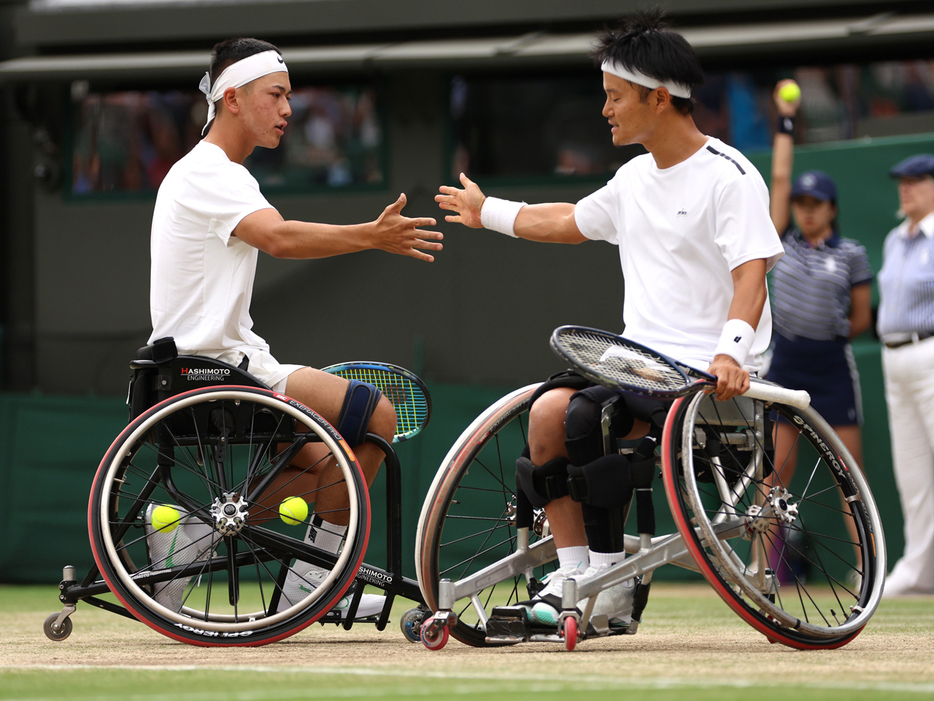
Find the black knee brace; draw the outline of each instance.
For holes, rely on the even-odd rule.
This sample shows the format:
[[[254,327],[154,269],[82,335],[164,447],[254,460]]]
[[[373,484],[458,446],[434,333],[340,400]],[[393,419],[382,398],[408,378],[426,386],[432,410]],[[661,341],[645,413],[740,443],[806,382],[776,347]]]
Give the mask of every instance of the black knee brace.
[[[601,508],[612,509],[624,507],[630,500],[634,489],[628,455],[612,454],[601,457],[582,466],[569,465],[567,469],[568,477],[568,490],[573,500]]]
[[[568,495],[568,459],[561,457],[553,459],[540,466],[535,466],[528,457],[523,456],[518,459],[516,465],[516,480],[517,484],[535,508],[541,508],[554,500]]]
[[[594,552],[607,553],[618,553],[623,551],[625,542],[624,529],[628,512],[628,507],[616,508],[600,508],[587,504],[581,504],[582,515],[589,548]]]
[[[632,415],[627,409],[623,396],[616,390],[600,386],[594,386],[577,392],[571,397],[566,414],[566,446],[571,463],[577,465],[585,465],[604,455],[605,451],[601,419],[603,407],[609,402],[619,402],[612,416],[611,433],[616,436],[624,436],[631,431],[634,423]]]
[[[576,501],[607,509],[621,508],[630,502],[634,488],[651,486],[655,471],[655,463],[654,452],[649,452],[649,445],[654,446],[653,439],[644,439],[638,450],[631,455],[613,454],[602,456],[584,465],[571,465],[567,466],[568,480],[568,490],[572,498]]]

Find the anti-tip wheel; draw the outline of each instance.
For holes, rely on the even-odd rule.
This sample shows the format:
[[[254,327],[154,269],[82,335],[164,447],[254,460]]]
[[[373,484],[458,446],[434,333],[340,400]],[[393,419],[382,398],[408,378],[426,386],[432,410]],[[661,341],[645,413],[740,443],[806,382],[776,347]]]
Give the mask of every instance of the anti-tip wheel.
[[[65,618],[58,630],[53,627],[60,614],[53,613],[46,618],[43,625],[43,630],[45,634],[50,640],[57,641],[62,641],[69,637],[73,629],[73,624],[70,618]]]
[[[576,647],[578,639],[578,623],[576,619],[572,617],[564,618],[563,633],[565,640],[566,651],[573,651]]]

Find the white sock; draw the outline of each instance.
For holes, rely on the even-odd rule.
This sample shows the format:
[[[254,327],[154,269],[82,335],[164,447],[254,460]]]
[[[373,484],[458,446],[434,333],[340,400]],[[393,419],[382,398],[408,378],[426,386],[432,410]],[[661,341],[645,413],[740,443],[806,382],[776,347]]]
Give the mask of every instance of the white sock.
[[[598,567],[604,564],[611,566],[623,561],[626,554],[625,552],[611,553],[603,553],[591,551],[589,553],[589,559],[591,566]]]
[[[587,546],[571,546],[573,547],[557,548],[557,554],[560,567],[574,566],[582,572],[586,570],[590,563]]]
[[[314,514],[311,519],[304,539],[306,543],[313,545],[327,552],[336,554],[340,551],[348,525],[336,525],[323,520],[320,516]]]
[[[348,525],[338,525],[325,521],[315,513],[310,520],[308,530],[305,537],[305,542],[328,552],[336,554],[340,552],[344,541],[344,536],[348,529]],[[364,594],[364,599],[368,598],[375,601],[377,595],[381,600],[384,595],[382,593],[378,595]],[[367,604],[363,601],[361,605],[361,610],[366,610]],[[371,611],[364,615],[372,615]],[[346,596],[354,589],[350,589]]]

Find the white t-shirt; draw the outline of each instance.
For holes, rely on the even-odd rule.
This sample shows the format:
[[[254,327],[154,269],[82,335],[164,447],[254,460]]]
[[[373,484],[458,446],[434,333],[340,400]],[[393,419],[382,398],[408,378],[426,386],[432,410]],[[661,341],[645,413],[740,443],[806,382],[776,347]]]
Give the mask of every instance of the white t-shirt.
[[[741,153],[713,137],[689,159],[669,168],[659,170],[651,153],[637,157],[623,165],[605,187],[576,203],[575,217],[578,228],[589,239],[608,241],[618,246],[625,286],[624,311],[625,337],[705,371],[712,359],[733,298],[732,269],[753,259],[766,259],[769,270],[784,252],[770,218],[768,189],[758,172]],[[758,371],[771,337],[771,308],[766,300],[745,367],[752,372]]]
[[[269,353],[268,344],[252,330],[253,323],[249,312],[258,253],[257,249],[231,234],[242,219],[253,212],[272,207],[261,193],[257,182],[243,165],[230,161],[221,147],[202,141],[172,167],[160,186],[156,200],[151,229],[151,283],[150,300],[153,329],[150,341],[167,336],[173,336],[180,353],[206,355],[238,365],[244,353],[250,357],[249,371],[271,386],[279,382],[300,366],[279,365]]]

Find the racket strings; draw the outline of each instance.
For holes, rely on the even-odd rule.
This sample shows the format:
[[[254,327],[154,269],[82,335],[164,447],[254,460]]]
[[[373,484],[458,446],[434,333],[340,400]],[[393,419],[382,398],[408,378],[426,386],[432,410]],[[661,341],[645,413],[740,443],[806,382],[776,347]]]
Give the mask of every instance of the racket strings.
[[[347,379],[362,381],[376,386],[393,405],[397,416],[396,436],[402,436],[418,430],[426,420],[428,412],[428,404],[426,396],[420,387],[410,379],[401,375],[378,368],[355,367],[340,370],[336,374]]]
[[[642,388],[648,391],[668,391],[680,389],[686,385],[684,375],[677,369],[655,355],[638,348],[614,342],[615,338],[584,332],[578,330],[560,335],[560,342],[569,359],[613,381]]]

